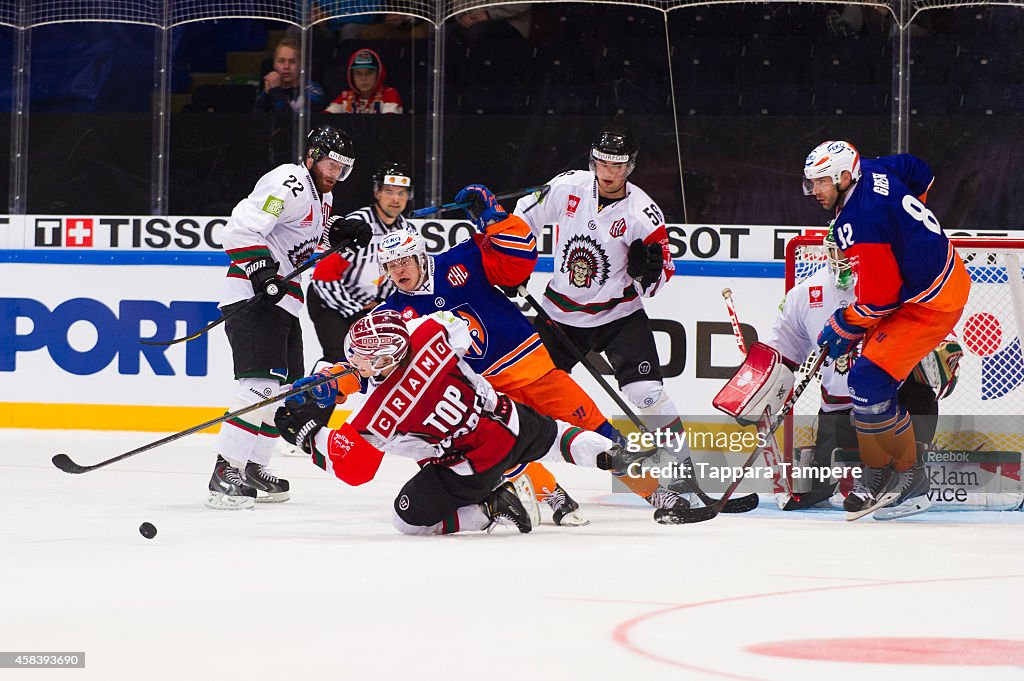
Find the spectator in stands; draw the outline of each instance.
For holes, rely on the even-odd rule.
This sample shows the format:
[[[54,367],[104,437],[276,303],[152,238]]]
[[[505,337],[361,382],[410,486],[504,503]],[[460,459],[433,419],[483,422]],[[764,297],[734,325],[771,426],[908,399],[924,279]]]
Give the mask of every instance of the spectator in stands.
[[[325,109],[325,113],[383,113],[403,113],[402,99],[396,88],[386,85],[386,71],[379,56],[375,51],[363,48],[354,53],[348,62],[348,79],[349,89],[345,90]]]
[[[273,69],[263,77],[263,87],[254,104],[253,110],[259,112],[281,112],[301,110],[303,103],[299,95],[300,47],[296,39],[286,38],[278,43],[275,49],[272,63]],[[323,106],[325,99],[321,86],[311,80],[306,88],[310,98],[310,110],[318,111]]]
[[[527,4],[471,9],[456,16],[456,21],[461,31],[456,30],[455,40],[471,47],[483,40],[518,38],[527,39],[530,34],[532,8]]]

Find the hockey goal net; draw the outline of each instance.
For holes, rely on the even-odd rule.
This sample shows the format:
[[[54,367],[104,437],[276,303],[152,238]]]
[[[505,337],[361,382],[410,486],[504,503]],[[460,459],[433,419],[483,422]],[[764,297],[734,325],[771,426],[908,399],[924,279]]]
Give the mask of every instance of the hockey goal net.
[[[1020,342],[1024,335],[1024,278],[1021,267],[1024,256],[1024,239],[966,237],[950,239],[966,265],[971,277],[972,287],[966,308],[954,331],[963,349],[955,390],[939,403],[939,426],[932,444],[935,449],[951,450],[1023,452],[1024,445],[1024,359]],[[786,291],[827,264],[822,241],[823,235],[793,237],[787,246],[786,265]],[[795,419],[790,419],[785,428],[785,452],[791,458],[795,447],[814,446],[813,415],[817,414],[820,401],[820,386],[815,382],[808,386],[794,408]]]

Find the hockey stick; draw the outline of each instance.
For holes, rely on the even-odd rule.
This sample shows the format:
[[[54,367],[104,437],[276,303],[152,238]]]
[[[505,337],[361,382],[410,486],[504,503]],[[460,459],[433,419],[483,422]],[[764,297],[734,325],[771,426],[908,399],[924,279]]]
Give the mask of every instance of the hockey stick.
[[[139,340],[141,344],[152,346],[168,346],[193,340],[221,324],[233,316],[257,302],[263,300],[265,293],[260,291],[239,306],[198,330],[187,336],[167,341]],[[275,283],[278,287],[294,279],[325,258],[338,252],[352,245],[353,240],[349,239],[340,244],[325,251],[321,254],[312,256],[289,274]]]
[[[735,339],[739,350],[742,355],[746,356],[747,350],[738,318],[734,305],[731,288],[724,288],[721,292],[726,304]]]
[[[725,301],[735,339],[740,352],[744,357],[748,354],[732,295],[731,288],[724,288],[721,293]],[[765,462],[777,471],[781,472],[780,464],[782,464],[773,437],[764,449]],[[773,478],[773,489],[775,494],[781,494],[791,499],[793,495],[791,486],[788,477],[776,474]]]
[[[355,373],[356,369],[350,368],[342,372],[321,378],[302,387],[293,389],[232,412],[227,413],[219,417],[192,427],[130,451],[92,465],[84,466],[75,462],[65,453],[59,453],[52,457],[53,464],[62,471],[72,474],[80,474],[89,472],[174,441],[230,419],[264,407],[275,402],[283,400],[311,389],[347,374]]]
[[[540,304],[528,291],[524,285],[519,285],[518,293],[533,307],[537,315],[555,334],[559,340],[586,369],[636,427],[646,433],[651,432],[633,410],[609,384],[555,320],[550,317],[542,308]],[[740,513],[755,509],[759,501],[756,493],[744,497],[729,501],[728,507],[723,511],[729,513]],[[705,504],[709,506],[717,502],[704,492],[693,478],[691,491]]]
[[[796,402],[806,387],[816,375],[827,357],[828,344],[823,344],[814,363],[776,416],[766,423],[764,416],[758,424],[758,433],[765,432],[765,443],[757,446],[742,467],[744,471],[749,468],[774,436],[775,432],[795,406]],[[665,524],[680,524],[702,522],[712,519],[721,513],[735,491],[745,479],[745,475],[736,477],[718,501],[705,507],[672,512],[661,517],[658,521]]]
[[[419,218],[434,214],[468,208],[471,204],[467,202],[452,202],[444,204],[426,207],[412,211],[409,218]],[[550,189],[550,185],[545,184],[538,186],[528,187],[513,191],[504,193],[496,196],[496,200],[502,200],[517,197],[536,192],[542,193],[534,205],[526,209],[527,211],[531,209],[540,202]]]

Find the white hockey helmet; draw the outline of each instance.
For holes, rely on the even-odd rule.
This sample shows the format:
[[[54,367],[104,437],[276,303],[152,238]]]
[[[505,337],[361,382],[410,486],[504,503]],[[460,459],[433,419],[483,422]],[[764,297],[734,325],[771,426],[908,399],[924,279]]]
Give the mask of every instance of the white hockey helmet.
[[[853,145],[845,141],[826,141],[815,148],[806,158],[804,169],[803,191],[805,195],[813,194],[813,180],[819,178],[830,177],[834,184],[838,186],[843,172],[848,170],[853,181],[857,181],[861,178],[860,155]]]
[[[394,310],[384,309],[373,311],[356,321],[350,328],[345,338],[344,349],[348,361],[359,370],[376,376],[399,363],[408,354],[410,346],[410,335],[402,316]]]
[[[431,263],[426,251],[426,244],[424,240],[414,228],[407,228],[386,235],[377,248],[377,255],[380,272],[383,277],[388,278],[388,263],[410,257],[416,258],[420,268],[421,276],[426,277]],[[422,285],[423,279],[421,279],[417,286]]]
[[[832,274],[834,283],[839,290],[846,290],[854,283],[855,279],[851,263],[837,244],[834,233],[834,219],[829,224],[828,232],[822,241],[828,266]]]

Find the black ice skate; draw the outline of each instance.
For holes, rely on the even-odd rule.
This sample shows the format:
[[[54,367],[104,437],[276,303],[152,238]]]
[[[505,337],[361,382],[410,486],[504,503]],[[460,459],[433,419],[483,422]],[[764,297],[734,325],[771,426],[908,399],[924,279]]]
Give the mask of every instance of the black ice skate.
[[[278,503],[286,501],[290,498],[290,481],[276,477],[266,466],[251,461],[246,464],[245,473],[246,482],[257,491],[256,502]]]
[[[854,488],[844,501],[844,509],[847,513],[846,520],[853,521],[867,514],[892,502],[900,494],[892,490],[896,478],[894,469],[889,465],[879,468],[870,467],[865,465],[861,467],[861,476],[855,479]]]
[[[873,518],[877,520],[889,520],[911,516],[925,511],[930,508],[932,504],[927,495],[931,486],[926,469],[923,464],[918,463],[906,471],[895,473],[895,482],[892,489],[900,495],[890,504],[875,511]]]
[[[544,501],[553,511],[553,520],[556,525],[574,527],[588,525],[590,521],[583,516],[579,509],[579,504],[571,498],[561,485],[557,485],[555,491],[545,496]]]
[[[680,494],[669,489],[659,487],[646,499],[655,509],[654,520],[661,524],[679,524],[683,522],[679,514],[690,509],[690,502]]]
[[[206,503],[207,507],[219,510],[231,510],[250,509],[254,508],[257,494],[256,489],[246,483],[242,474],[238,469],[231,465],[222,457],[218,455],[213,473],[208,485],[209,493]]]
[[[492,532],[498,525],[517,529],[521,533],[528,533],[533,529],[529,514],[511,482],[505,482],[495,489],[484,502],[484,509],[490,521],[489,525],[485,528],[488,533]]]

